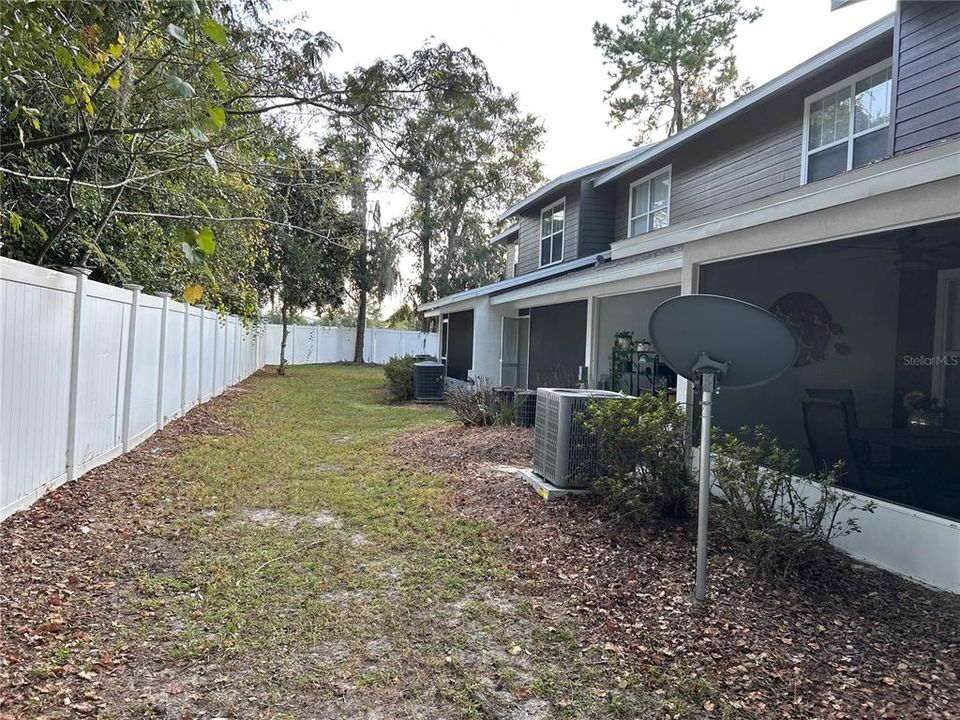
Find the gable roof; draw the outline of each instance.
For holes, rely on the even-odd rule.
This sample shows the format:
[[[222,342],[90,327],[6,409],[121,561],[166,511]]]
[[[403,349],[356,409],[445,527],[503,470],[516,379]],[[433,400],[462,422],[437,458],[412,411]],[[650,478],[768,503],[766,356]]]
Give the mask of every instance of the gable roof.
[[[647,147],[592,181],[596,188],[624,175],[708,130],[737,116],[760,102],[773,96],[821,69],[849,55],[869,43],[893,31],[894,15],[890,14],[816,55],[771,81],[764,84],[676,134],[656,144]]]
[[[529,208],[537,202],[563,186],[575,181],[618,165],[645,151],[649,146],[643,146],[582,167],[559,176],[541,187],[502,213],[498,218],[503,221]]]
[[[498,234],[488,240],[488,244],[496,244],[508,240],[514,236],[519,234],[519,223],[514,223]]]

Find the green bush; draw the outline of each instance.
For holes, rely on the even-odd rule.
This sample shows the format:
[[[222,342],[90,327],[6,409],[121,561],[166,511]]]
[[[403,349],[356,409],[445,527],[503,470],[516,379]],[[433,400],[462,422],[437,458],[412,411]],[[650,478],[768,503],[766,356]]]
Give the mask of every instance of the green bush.
[[[686,419],[683,409],[664,395],[645,394],[638,397],[591,404],[583,419],[584,425],[597,441],[603,469],[601,477],[593,483],[593,489],[617,510],[642,520],[661,520],[678,521],[687,517],[690,510],[692,485],[685,458],[684,430]]]
[[[384,366],[387,392],[393,401],[402,402],[414,399],[414,386],[413,382],[415,357],[411,355],[391,357]]]
[[[854,496],[837,487],[837,479],[842,475],[842,465],[805,477],[797,477],[798,456],[796,451],[781,448],[773,435],[763,426],[741,428],[739,436],[717,432],[714,446],[713,476],[723,498],[712,506],[722,530],[747,543],[749,557],[759,574],[785,579],[821,567],[830,554],[830,541],[860,531],[855,511],[873,512],[875,505],[872,501],[857,505]]]

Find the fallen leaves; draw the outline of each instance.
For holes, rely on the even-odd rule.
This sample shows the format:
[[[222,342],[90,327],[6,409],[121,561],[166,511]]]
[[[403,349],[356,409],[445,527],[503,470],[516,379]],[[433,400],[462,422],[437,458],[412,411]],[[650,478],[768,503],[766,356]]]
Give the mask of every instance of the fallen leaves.
[[[530,467],[533,439],[527,430],[515,428],[438,428],[416,430],[398,439],[393,450],[410,461],[454,476],[449,504],[467,518],[493,523],[519,581],[570,605],[592,629],[592,637],[606,652],[626,652],[656,670],[656,677],[693,676],[708,683],[738,713],[758,718],[960,718],[960,597],[927,589],[878,569],[853,563],[838,553],[836,571],[807,585],[778,586],[751,575],[735,547],[717,536],[711,546],[711,602],[704,610],[691,600],[695,542],[690,528],[645,528],[619,521],[591,500],[544,502],[498,463]],[[707,715],[720,715],[721,707],[713,694],[696,702]],[[652,692],[666,698],[672,691],[659,687]]]

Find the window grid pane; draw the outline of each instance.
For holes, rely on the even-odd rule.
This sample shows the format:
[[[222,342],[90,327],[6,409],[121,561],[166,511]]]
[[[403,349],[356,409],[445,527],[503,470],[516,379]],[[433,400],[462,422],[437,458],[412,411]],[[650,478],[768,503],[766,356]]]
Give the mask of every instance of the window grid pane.
[[[887,67],[841,88],[809,104],[807,132],[807,182],[823,179],[883,158],[886,153],[887,133],[881,131],[888,125],[891,88],[891,68]]]
[[[886,69],[856,83],[855,125],[854,132],[860,132],[889,123],[889,108],[891,81],[891,71]]]
[[[665,208],[668,202],[669,190],[669,184],[666,175],[662,175],[651,180],[651,185],[650,208],[653,209]]]

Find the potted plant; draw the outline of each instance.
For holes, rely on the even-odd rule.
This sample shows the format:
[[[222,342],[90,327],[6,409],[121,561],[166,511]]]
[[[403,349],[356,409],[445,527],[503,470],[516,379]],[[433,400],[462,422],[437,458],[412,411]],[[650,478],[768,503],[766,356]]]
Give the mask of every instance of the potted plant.
[[[913,430],[922,431],[932,429],[938,429],[943,427],[946,408],[937,399],[921,391],[912,391],[905,394],[903,398],[903,406],[908,415],[908,427]]]

